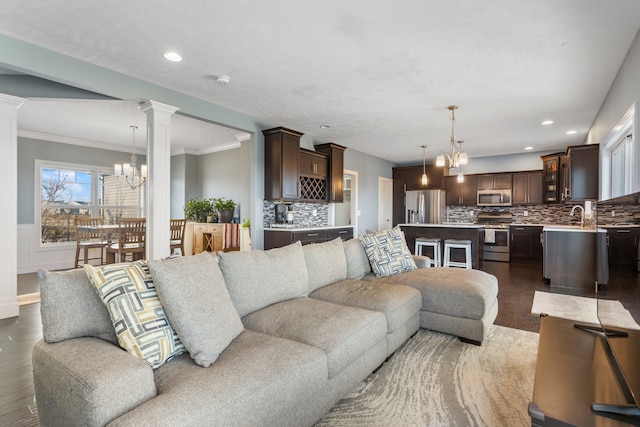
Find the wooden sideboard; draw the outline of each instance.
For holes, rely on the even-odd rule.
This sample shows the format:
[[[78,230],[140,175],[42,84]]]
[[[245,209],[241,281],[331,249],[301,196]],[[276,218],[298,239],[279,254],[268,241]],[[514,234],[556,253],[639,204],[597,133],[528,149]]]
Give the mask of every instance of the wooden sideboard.
[[[193,236],[192,253],[197,254],[206,251],[216,253],[223,249],[223,244],[224,224],[206,223],[198,223],[193,225]]]

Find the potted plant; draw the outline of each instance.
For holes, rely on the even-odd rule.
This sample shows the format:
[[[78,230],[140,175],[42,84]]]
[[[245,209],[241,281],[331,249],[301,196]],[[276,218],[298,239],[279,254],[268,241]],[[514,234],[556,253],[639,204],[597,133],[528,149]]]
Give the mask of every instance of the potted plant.
[[[232,199],[218,198],[214,201],[213,207],[218,213],[219,218],[219,222],[224,223],[231,223],[233,219],[233,215],[236,205],[236,203]]]
[[[197,198],[193,198],[188,201],[184,208],[185,217],[189,220],[193,220],[199,222],[206,222],[207,216],[212,214],[214,210],[213,204],[211,199],[206,199],[200,200]]]

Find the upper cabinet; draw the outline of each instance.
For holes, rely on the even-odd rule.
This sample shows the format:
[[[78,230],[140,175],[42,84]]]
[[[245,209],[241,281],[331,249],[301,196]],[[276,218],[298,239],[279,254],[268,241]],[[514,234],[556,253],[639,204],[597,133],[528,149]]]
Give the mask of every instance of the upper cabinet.
[[[477,175],[477,189],[510,189],[512,186],[512,173],[502,173],[498,174]]]
[[[265,141],[265,200],[291,201],[295,201],[299,199],[298,185],[299,179],[299,162],[300,140],[302,133],[282,127],[272,128],[274,129],[263,130]]]
[[[477,175],[465,175],[463,183],[458,183],[456,175],[445,177],[446,189],[446,204],[449,206],[477,206]]]
[[[590,144],[588,145],[570,146],[567,151],[567,155],[569,158],[569,185],[566,194],[569,201],[597,200],[599,193],[599,144]]]
[[[541,157],[543,162],[543,202],[548,203],[561,203],[575,201],[594,200],[598,199],[599,165],[599,144],[594,144],[587,145],[569,146],[566,153],[556,153]]]
[[[542,171],[533,171],[529,172],[513,173],[513,204],[518,205],[528,205],[543,204],[543,190]]]
[[[444,168],[433,165],[427,165],[423,168],[422,164],[416,166],[396,167],[393,171],[403,171],[398,175],[402,177],[403,190],[409,191],[418,190],[443,189],[445,188],[444,174]],[[426,172],[427,178],[427,186],[422,186],[422,178],[423,172]],[[395,172],[394,174],[394,181],[395,179]]]
[[[324,144],[314,145],[317,152],[325,154],[328,161],[328,169],[326,186],[327,184],[327,201],[331,203],[343,203],[344,183],[344,151],[347,148],[334,143],[326,143]]]
[[[299,169],[300,175],[306,175],[314,177],[318,177],[324,179],[327,177],[328,167],[328,163],[327,156],[323,154],[301,148],[300,150]]]

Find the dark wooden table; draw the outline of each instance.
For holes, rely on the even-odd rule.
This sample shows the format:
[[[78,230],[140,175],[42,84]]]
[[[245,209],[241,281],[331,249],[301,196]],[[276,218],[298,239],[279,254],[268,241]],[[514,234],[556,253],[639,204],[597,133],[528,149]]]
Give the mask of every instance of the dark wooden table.
[[[605,416],[591,410],[591,403],[624,404],[625,400],[608,359],[602,338],[596,334],[575,328],[575,324],[584,324],[579,322],[551,317],[541,317],[541,323],[533,397],[528,410],[534,427],[558,426],[603,427],[612,427],[634,425],[624,421],[623,417],[610,415]],[[640,331],[631,331],[631,339],[640,340]]]

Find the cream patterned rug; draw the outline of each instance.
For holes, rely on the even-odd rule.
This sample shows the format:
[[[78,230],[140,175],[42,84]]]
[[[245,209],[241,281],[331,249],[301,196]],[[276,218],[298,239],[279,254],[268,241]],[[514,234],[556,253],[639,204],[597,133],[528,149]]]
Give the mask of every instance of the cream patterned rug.
[[[588,323],[598,324],[598,315],[608,325],[631,329],[640,329],[630,312],[619,301],[613,300],[598,300],[591,298],[545,292],[536,291],[534,295],[533,305],[531,311],[534,314],[547,314],[554,317],[558,317]]]
[[[527,408],[533,393],[538,334],[494,325],[488,337],[480,347],[463,343],[453,336],[422,329],[402,347],[376,373],[371,375],[318,422],[315,427],[338,426],[377,426],[381,427],[408,426],[530,426]]]

